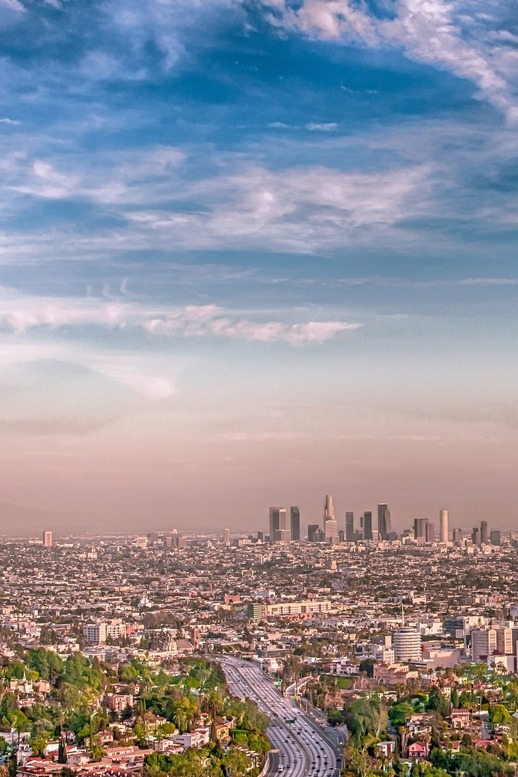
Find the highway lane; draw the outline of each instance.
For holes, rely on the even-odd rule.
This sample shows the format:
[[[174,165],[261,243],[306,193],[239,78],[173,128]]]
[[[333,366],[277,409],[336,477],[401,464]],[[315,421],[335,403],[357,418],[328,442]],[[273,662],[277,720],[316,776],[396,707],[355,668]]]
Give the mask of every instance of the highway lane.
[[[335,744],[322,727],[298,708],[294,701],[283,697],[257,664],[232,657],[225,656],[219,659],[226,676],[227,682],[232,693],[239,697],[252,699],[270,718],[270,725],[267,733],[274,752],[269,760],[267,777],[279,777],[282,773],[286,777],[339,777],[342,751]]]

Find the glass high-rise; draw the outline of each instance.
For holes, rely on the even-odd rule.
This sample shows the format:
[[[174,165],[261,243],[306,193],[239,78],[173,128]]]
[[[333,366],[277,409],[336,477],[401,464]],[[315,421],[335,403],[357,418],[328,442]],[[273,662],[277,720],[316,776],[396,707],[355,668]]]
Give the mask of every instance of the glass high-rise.
[[[286,507],[270,507],[269,512],[269,522],[270,542],[278,542],[287,536],[282,534],[288,530]]]
[[[391,515],[387,503],[379,503],[378,506],[378,533],[379,539],[383,540],[387,540],[392,531],[391,520]]]
[[[354,526],[354,512],[346,512],[345,517],[345,541],[351,542],[355,540],[354,533],[355,535]]]
[[[363,513],[363,540],[373,540],[372,511],[368,511]]]
[[[300,541],[301,537],[300,526],[300,512],[298,506],[290,506],[290,518],[291,540],[294,541]]]

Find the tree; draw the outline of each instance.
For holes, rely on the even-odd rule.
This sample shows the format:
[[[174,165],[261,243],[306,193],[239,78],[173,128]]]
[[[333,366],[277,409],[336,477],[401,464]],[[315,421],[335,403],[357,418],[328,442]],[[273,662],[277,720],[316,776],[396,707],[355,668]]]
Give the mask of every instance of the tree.
[[[355,777],[366,777],[369,772],[370,760],[365,748],[359,748],[350,746],[346,748],[345,759],[349,769]]]
[[[60,732],[58,751],[58,763],[65,764],[67,763],[67,754],[65,738],[62,732]]]
[[[435,711],[443,717],[447,717],[450,712],[450,704],[438,688],[434,686],[430,691],[428,696],[428,700],[426,704],[426,709],[429,711]]]
[[[491,725],[495,725],[510,724],[513,720],[510,714],[505,706],[500,704],[495,704],[491,706],[489,718]]]
[[[49,681],[52,685],[56,684],[58,677],[62,674],[64,666],[62,659],[53,651],[41,647],[34,650],[30,650],[27,657],[27,663],[30,668],[37,672],[42,679]]]
[[[30,747],[34,754],[41,757],[43,756],[48,743],[49,737],[49,733],[40,733],[30,738],[29,743]]]
[[[359,665],[359,669],[360,673],[365,673],[368,677],[372,678],[374,674],[374,668],[375,660],[368,658],[370,659],[365,659],[361,661]]]
[[[414,712],[412,705],[406,701],[402,701],[390,707],[388,714],[392,725],[397,728],[400,726],[405,725],[406,722]]]
[[[362,742],[367,736],[371,735],[378,738],[388,725],[388,718],[387,709],[378,696],[375,696],[370,698],[364,697],[355,701],[352,705],[344,707],[344,713],[345,721],[349,729],[358,742]]]
[[[247,756],[243,751],[237,750],[229,750],[223,757],[223,764],[227,769],[227,773],[230,773],[234,777],[242,777],[247,771],[249,766]]]

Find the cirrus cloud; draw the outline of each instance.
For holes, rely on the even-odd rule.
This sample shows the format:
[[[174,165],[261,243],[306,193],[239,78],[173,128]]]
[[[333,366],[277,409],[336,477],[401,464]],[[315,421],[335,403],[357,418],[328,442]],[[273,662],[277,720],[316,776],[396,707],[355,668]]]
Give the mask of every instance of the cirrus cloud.
[[[475,84],[481,97],[487,100],[504,113],[513,122],[518,120],[515,38],[506,30],[501,30],[506,18],[504,3],[490,7],[475,0],[396,0],[388,5],[390,16],[378,16],[371,11],[367,3],[354,0],[305,0],[295,6],[288,0],[265,0],[264,5],[272,10],[270,17],[272,24],[325,40],[342,40],[347,43],[369,48],[401,48],[410,59],[445,69]]]
[[[218,338],[269,343],[286,343],[294,346],[309,343],[321,343],[331,340],[341,333],[358,329],[363,324],[344,321],[321,321],[291,322],[271,320],[266,321],[243,318],[239,313],[214,305],[190,305],[172,310],[152,311],[143,305],[130,302],[106,302],[96,298],[85,298],[81,299],[19,296],[13,290],[1,289],[0,294],[0,327],[5,330],[20,334],[40,328],[55,330],[95,326],[117,330],[140,329],[153,336],[185,338]]]

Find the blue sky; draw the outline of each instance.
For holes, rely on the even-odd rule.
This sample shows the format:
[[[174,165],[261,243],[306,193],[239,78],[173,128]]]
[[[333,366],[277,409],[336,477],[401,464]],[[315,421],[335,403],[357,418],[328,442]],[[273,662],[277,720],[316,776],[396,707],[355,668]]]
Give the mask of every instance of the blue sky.
[[[201,528],[264,529],[269,504],[299,504],[305,521],[321,518],[323,494],[332,492],[339,512],[365,510],[387,500],[399,528],[449,506],[452,524],[467,527],[483,518],[513,528],[518,494],[513,468],[516,459],[517,395],[518,15],[514,3],[471,0],[124,0],[0,0],[0,423],[4,440],[0,516],[19,515],[22,529],[90,525],[92,529]]]

